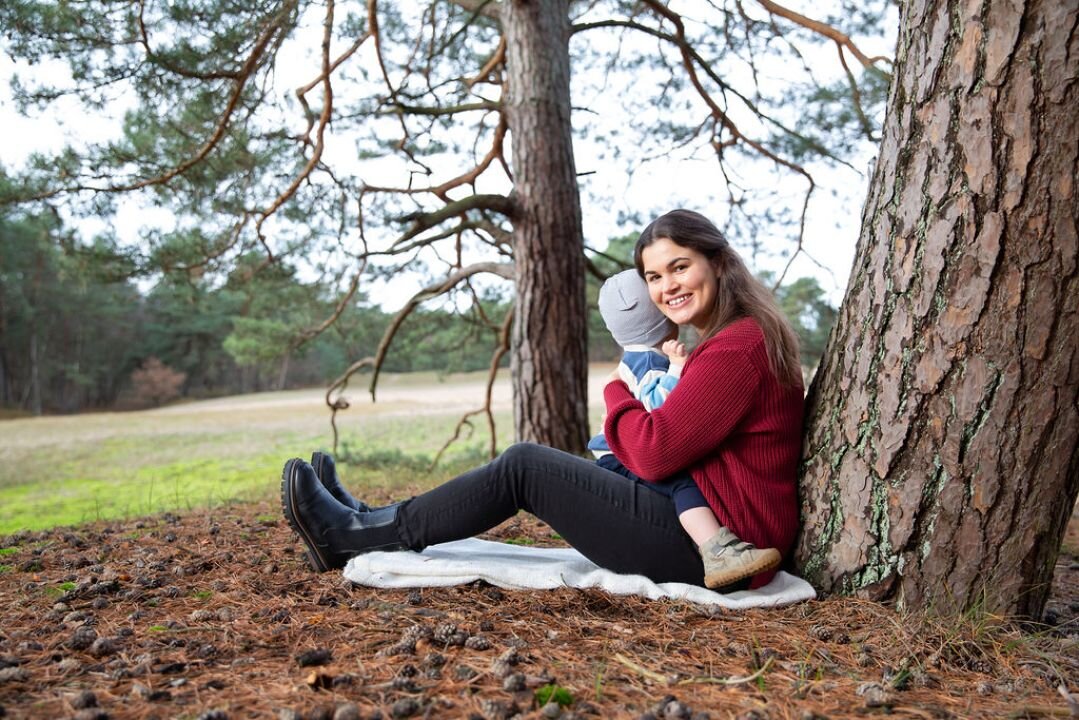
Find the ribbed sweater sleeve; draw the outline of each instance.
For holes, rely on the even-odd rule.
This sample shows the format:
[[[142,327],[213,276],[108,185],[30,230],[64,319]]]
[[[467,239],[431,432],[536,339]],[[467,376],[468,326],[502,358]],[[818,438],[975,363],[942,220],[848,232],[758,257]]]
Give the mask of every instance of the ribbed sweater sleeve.
[[[612,451],[627,468],[646,480],[659,481],[687,468],[718,448],[751,408],[756,400],[761,379],[754,346],[718,342],[719,338],[714,338],[694,352],[685,365],[680,381],[662,405],[650,412],[635,399],[623,383],[609,383],[605,389],[607,411],[604,432]]]

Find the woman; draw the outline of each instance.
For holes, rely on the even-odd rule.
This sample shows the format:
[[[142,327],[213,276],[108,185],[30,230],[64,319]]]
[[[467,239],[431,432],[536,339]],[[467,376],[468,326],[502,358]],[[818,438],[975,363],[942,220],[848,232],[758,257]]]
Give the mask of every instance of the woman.
[[[803,393],[796,338],[772,298],[710,221],[693,211],[675,209],[645,228],[635,247],[635,266],[647,283],[652,301],[675,323],[692,326],[702,339],[684,366],[680,382],[662,406],[649,413],[615,374],[604,389],[607,412],[603,430],[614,454],[636,475],[653,482],[686,470],[694,478],[720,523],[751,544],[789,552],[797,531],[796,468],[800,452]],[[680,525],[670,498],[582,458],[542,446],[521,443],[508,448],[497,459],[410,500],[375,510],[363,508],[339,487],[327,456],[318,456],[321,472],[301,460],[289,460],[284,469],[282,500],[285,517],[306,545],[310,561],[318,571],[343,567],[351,556],[375,550],[422,549],[429,545],[477,535],[524,510],[536,515],[591,561],[614,572],[642,574],[657,582],[702,583],[702,558]],[[768,583],[774,570],[753,577],[751,588]]]

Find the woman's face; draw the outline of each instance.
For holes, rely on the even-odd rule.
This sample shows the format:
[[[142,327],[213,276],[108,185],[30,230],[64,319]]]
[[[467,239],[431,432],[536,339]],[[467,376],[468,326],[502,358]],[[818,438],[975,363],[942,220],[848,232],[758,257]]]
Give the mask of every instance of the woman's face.
[[[680,325],[689,325],[702,332],[709,322],[717,291],[717,272],[708,258],[696,250],[678,245],[668,238],[658,238],[643,249],[641,254],[645,280],[652,300],[670,320]]]

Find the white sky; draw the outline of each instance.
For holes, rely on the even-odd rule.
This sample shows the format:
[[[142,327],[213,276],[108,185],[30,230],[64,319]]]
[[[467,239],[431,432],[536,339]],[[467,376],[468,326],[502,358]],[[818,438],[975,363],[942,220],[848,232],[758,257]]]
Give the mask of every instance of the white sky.
[[[655,207],[658,192],[671,199],[669,207],[689,207],[710,214],[708,208],[715,205],[716,189],[723,185],[718,165],[714,160],[661,158],[644,164],[630,177],[611,164],[588,157],[586,143],[576,143],[578,173],[593,173],[580,178],[582,189],[603,200],[591,203],[582,195],[585,243],[601,249],[609,237],[625,234],[631,228],[619,225],[618,215],[642,207]],[[833,304],[839,304],[848,278],[859,229],[861,209],[869,177],[847,169],[828,171],[813,169],[819,185],[810,204],[804,241],[805,255],[798,257],[787,275],[788,280],[807,275],[817,277]],[[82,143],[105,140],[117,136],[124,107],[119,103],[105,114],[92,117],[69,101],[56,102],[45,111],[26,118],[16,113],[7,89],[12,72],[27,73],[29,68],[16,66],[7,55],[0,57],[0,162],[9,167],[21,165],[31,152],[57,150],[67,142]],[[171,217],[165,212],[121,201],[114,230],[126,242],[136,242],[146,228],[170,225]],[[399,306],[418,288],[417,279],[400,276],[371,294],[390,310]],[[310,62],[279,62],[275,84],[287,90],[308,82]],[[876,41],[859,40],[869,54],[891,55],[894,37]],[[758,258],[754,268],[780,272],[786,261],[780,257]],[[32,72],[66,77],[66,69],[56,62],[37,65]],[[833,47],[827,46],[816,66],[833,65],[836,73],[840,72]],[[374,178],[370,166],[363,175],[368,183],[402,184],[398,177]],[[849,159],[856,168],[866,168],[872,156]],[[101,229],[90,222],[81,223],[82,231],[89,236]],[[811,14],[817,6],[795,1],[793,7]],[[801,182],[791,184],[791,192],[800,199],[805,187]],[[604,115],[603,108],[590,107],[589,119]],[[778,247],[794,248],[790,240],[776,240]],[[340,138],[347,152],[352,147],[349,138]]]

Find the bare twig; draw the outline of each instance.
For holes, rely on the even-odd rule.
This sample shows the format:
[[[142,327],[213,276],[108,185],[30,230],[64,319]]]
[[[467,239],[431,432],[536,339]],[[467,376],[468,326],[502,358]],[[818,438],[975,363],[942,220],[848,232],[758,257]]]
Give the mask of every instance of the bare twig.
[[[645,677],[668,685],[713,684],[730,686],[749,683],[755,681],[765,673],[771,665],[774,658],[768,658],[764,664],[753,674],[741,677],[719,678],[707,676],[693,677],[676,680],[674,676],[666,676],[646,668],[617,652],[612,656],[615,660]]]
[[[774,658],[769,657],[761,667],[755,672],[750,675],[741,677],[719,678],[705,676],[686,678],[678,681],[677,685],[698,684],[717,684],[730,686],[749,683],[755,681],[765,673],[773,662]]]
[[[471,427],[470,417],[483,412],[487,420],[489,435],[489,458],[494,459],[497,453],[496,425],[494,419],[492,407],[493,388],[495,383],[500,362],[510,348],[510,332],[514,315],[514,309],[512,305],[507,311],[499,332],[499,343],[494,352],[490,363],[485,391],[485,401],[483,407],[478,410],[468,412],[458,421],[453,434],[440,449],[432,462],[431,467],[436,466],[444,453],[452,443],[458,440],[462,429],[466,426]]]
[[[835,42],[840,62],[844,70],[851,92],[854,108],[857,115],[864,135],[869,140],[875,142],[880,140],[874,136],[872,130],[872,125],[865,114],[862,103],[861,94],[855,78],[846,61],[843,47],[839,42]]]
[[[373,357],[366,357],[355,362],[331,383],[326,393],[326,402],[331,410],[331,425],[334,435],[334,449],[336,453],[338,435],[336,424],[337,411],[349,408],[349,404],[342,395],[352,375],[364,368],[370,368],[374,371],[369,389],[373,403],[376,399],[376,390],[380,371],[393,340],[404,321],[421,303],[448,291],[464,280],[483,273],[494,274],[507,279],[513,279],[513,266],[509,263],[482,262],[457,269],[441,281],[432,284],[417,292],[393,318],[383,335]]]
[[[355,294],[358,288],[362,273],[366,266],[366,262],[362,262],[351,280],[348,288],[335,306],[331,314],[317,326],[303,330],[292,341],[289,346],[290,351],[298,348],[319,335],[335,323],[347,307],[349,302]]]
[[[647,678],[665,684],[672,684],[672,679],[654,671],[650,670],[631,660],[617,651],[613,656],[616,661]]]
[[[346,409],[350,406],[343,394],[347,388],[348,382],[352,375],[366,367],[373,367],[376,358],[368,356],[351,364],[342,374],[331,383],[326,392],[325,400],[331,411],[330,423],[333,433],[333,451],[335,455],[338,450],[338,431],[336,423],[336,418],[338,411]]]
[[[296,89],[295,94],[303,109],[308,123],[307,129],[304,135],[305,142],[310,143],[310,135],[315,123],[315,115],[311,111],[305,95],[319,84],[326,82],[329,75],[340,65],[351,56],[373,35],[370,29],[356,39],[352,45],[327,66],[323,66],[319,75],[307,84]],[[369,4],[369,13],[374,10]]]

